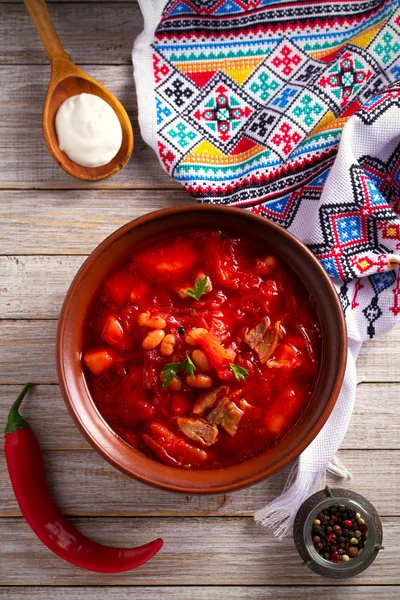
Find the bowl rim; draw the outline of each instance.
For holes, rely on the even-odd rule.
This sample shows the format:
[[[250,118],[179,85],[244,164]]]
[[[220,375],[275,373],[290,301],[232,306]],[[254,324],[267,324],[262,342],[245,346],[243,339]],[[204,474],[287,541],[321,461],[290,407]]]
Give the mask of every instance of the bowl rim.
[[[298,238],[282,227],[267,218],[241,208],[210,204],[197,203],[170,207],[150,212],[132,220],[119,228],[104,239],[90,254],[78,270],[67,291],[59,316],[55,346],[57,378],[64,401],[71,416],[77,427],[92,447],[107,461],[125,474],[146,484],[166,490],[188,494],[217,494],[232,491],[253,485],[271,476],[284,468],[300,455],[313,440],[325,424],[334,407],[340,392],[346,368],[348,344],[345,318],[338,294],[329,276],[313,253]],[[67,383],[67,371],[73,370],[66,366],[64,359],[64,341],[68,312],[75,293],[86,275],[101,254],[117,240],[136,228],[161,218],[181,214],[193,213],[200,211],[207,211],[217,214],[229,213],[250,219],[265,227],[274,230],[292,244],[309,260],[324,282],[337,320],[339,345],[339,352],[336,377],[328,400],[318,419],[296,447],[271,465],[241,479],[235,479],[230,483],[214,484],[210,487],[200,487],[188,484],[183,485],[155,479],[152,475],[151,466],[157,465],[156,469],[170,473],[172,477],[175,472],[190,473],[194,476],[207,473],[215,478],[222,472],[227,472],[239,466],[251,463],[252,458],[222,469],[198,470],[183,470],[167,466],[145,457],[150,464],[149,474],[138,474],[123,461],[110,455],[109,444],[116,441],[121,447],[128,447],[137,456],[144,457],[117,435],[103,418],[94,403],[84,378],[87,395],[102,422],[102,435],[108,438],[109,445],[96,439],[90,430],[88,420],[81,415]],[[261,456],[263,452],[254,457]]]

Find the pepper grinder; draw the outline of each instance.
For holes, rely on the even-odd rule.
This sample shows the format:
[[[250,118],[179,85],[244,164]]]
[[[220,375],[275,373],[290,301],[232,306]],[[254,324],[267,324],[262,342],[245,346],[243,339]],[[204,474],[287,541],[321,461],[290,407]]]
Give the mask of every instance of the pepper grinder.
[[[383,536],[381,519],[372,504],[364,497],[350,490],[338,488],[333,490],[326,486],[326,488],[310,496],[302,505],[296,514],[293,531],[295,545],[305,565],[315,572],[325,577],[337,579],[345,579],[357,575],[366,569],[375,559],[380,549],[383,549],[382,544]],[[322,557],[315,548],[312,537],[312,525],[318,514],[333,505],[345,505],[355,510],[361,514],[368,528],[368,532],[364,548],[359,553],[357,557],[347,562],[341,562],[335,563]]]

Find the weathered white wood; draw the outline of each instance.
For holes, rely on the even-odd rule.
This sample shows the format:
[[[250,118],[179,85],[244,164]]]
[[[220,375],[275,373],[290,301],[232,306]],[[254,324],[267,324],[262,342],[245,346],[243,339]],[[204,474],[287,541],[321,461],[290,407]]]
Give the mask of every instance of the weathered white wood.
[[[68,412],[57,384],[51,385],[36,385],[32,391],[25,397],[21,411],[29,422],[39,439],[42,449],[89,450],[90,446],[79,432]],[[5,423],[12,402],[17,396],[21,389],[21,385],[0,385],[0,424]]]
[[[66,292],[76,272],[84,261],[86,257],[78,256],[2,256],[0,260],[0,279],[1,283],[0,300],[0,313],[3,318],[57,318]]]
[[[131,64],[131,53],[134,39],[142,29],[142,16],[137,3],[100,3],[94,6],[89,2],[53,3],[49,9],[57,31],[66,51],[74,62],[81,64]],[[0,54],[2,64],[47,64],[48,60],[38,35],[30,18],[23,4],[6,4],[0,3],[0,21],[2,28],[0,39]]]
[[[396,358],[399,354],[400,342],[400,326],[398,325],[384,335],[374,339],[365,343],[362,347],[357,362],[357,374],[360,379],[364,381],[397,382],[400,381],[400,371]],[[384,397],[381,401],[384,402]]]
[[[46,65],[36,65],[14,66],[0,66],[0,187],[33,188],[37,187],[54,188],[119,188],[161,187],[180,188],[179,184],[175,182],[163,171],[154,152],[141,140],[136,119],[136,100],[131,66],[90,66],[85,69],[114,93],[124,105],[133,122],[135,137],[135,145],[130,162],[120,173],[110,179],[94,184],[75,179],[60,169],[49,154],[43,139],[41,121],[42,110],[50,75],[50,67]],[[27,39],[33,39],[31,33]]]
[[[81,451],[48,451],[44,453],[49,485],[56,501],[66,514],[77,516],[224,516],[248,516],[275,498],[282,490],[288,474],[288,468],[267,480],[249,488],[225,495],[203,496],[186,496],[148,487],[125,476],[108,464],[93,450]],[[367,497],[382,515],[392,516],[400,515],[399,497],[400,493],[400,451],[342,450],[338,455],[352,473],[352,480],[341,480],[328,474],[327,483],[332,487],[343,487],[353,489]],[[0,489],[0,517],[16,516],[20,514],[7,474],[4,456],[0,453],[0,479],[3,483]]]
[[[262,585],[303,584],[320,585],[327,582],[302,565],[291,538],[280,542],[269,532],[249,518],[187,518],[181,519],[159,518],[80,518],[71,520],[82,532],[100,542],[121,546],[137,545],[158,537],[164,538],[164,548],[152,560],[134,571],[115,575],[105,575],[84,571],[61,560],[40,543],[22,519],[0,519],[0,563],[2,567],[2,583],[8,585],[26,584],[45,585],[86,585],[91,584],[130,585],[198,585],[201,580],[201,585]],[[384,518],[385,540],[385,550],[380,553],[372,566],[354,580],[343,581],[339,584],[400,584],[398,563],[400,519]]]
[[[0,598],[9,598],[13,600],[23,600],[29,594],[30,600],[73,600],[120,600],[125,597],[131,600],[173,600],[181,599],[202,600],[295,600],[310,598],[336,600],[341,600],[345,597],[354,600],[382,600],[398,600],[400,593],[400,586],[387,586],[383,588],[379,586],[355,585],[347,585],[344,591],[340,585],[327,585],[321,586],[315,585],[311,588],[307,586],[256,586],[252,585],[244,586],[212,586],[183,588],[179,586],[147,587],[134,587],[130,586],[118,587],[84,587],[80,588],[68,587],[50,587],[40,588],[36,587],[22,588],[17,586],[0,589]]]
[[[355,407],[348,431],[342,444],[342,449],[395,449],[400,450],[400,440],[398,434],[400,429],[399,396],[399,384],[381,384],[362,384],[358,386]],[[88,449],[88,445],[75,426],[66,408],[57,385],[37,385],[24,401],[23,412],[37,434],[40,440],[42,448],[54,450],[61,449],[77,450]],[[0,390],[0,423],[5,423],[10,405],[21,389],[21,385],[1,385]]]
[[[26,320],[0,320],[0,383],[24,383],[30,380],[35,383],[53,383],[57,382],[55,371],[54,354],[54,346],[56,327],[56,322],[52,320]],[[357,375],[366,382],[400,382],[400,370],[397,363],[394,359],[400,346],[400,327],[397,326],[384,336],[366,343],[363,347],[357,362]],[[371,422],[371,428],[375,425]],[[61,309],[61,298],[59,306]]]
[[[111,193],[107,190],[4,190],[0,191],[0,254],[10,254],[11,249],[17,254],[87,254],[113,231],[135,218],[152,211],[182,204],[195,203],[194,199],[182,187],[177,190],[115,190]]]
[[[57,381],[55,365],[54,350],[56,327],[57,323],[53,321],[0,321],[0,383],[25,383],[29,381],[36,383],[53,383]]]

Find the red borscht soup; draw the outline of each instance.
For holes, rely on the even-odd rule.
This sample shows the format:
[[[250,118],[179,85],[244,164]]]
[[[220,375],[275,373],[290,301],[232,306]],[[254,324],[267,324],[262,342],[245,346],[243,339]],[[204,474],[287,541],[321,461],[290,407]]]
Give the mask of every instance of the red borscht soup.
[[[116,433],[137,450],[155,460],[177,468],[206,469],[221,468],[241,462],[277,443],[294,425],[308,404],[317,381],[320,361],[320,328],[313,300],[299,279],[271,249],[248,238],[219,231],[195,231],[157,239],[145,248],[133,252],[129,260],[109,276],[99,291],[85,322],[83,361],[91,394],[104,419]]]

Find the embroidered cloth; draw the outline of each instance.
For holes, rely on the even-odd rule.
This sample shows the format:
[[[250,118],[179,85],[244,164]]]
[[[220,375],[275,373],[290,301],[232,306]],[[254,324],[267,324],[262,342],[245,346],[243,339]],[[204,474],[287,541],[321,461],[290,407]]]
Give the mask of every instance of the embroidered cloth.
[[[164,169],[200,201],[239,206],[265,216],[287,228],[310,247],[335,282],[347,320],[350,349],[345,383],[336,407],[325,427],[296,463],[283,496],[257,514],[258,520],[277,527],[279,536],[288,532],[296,508],[312,491],[328,464],[334,472],[346,473],[336,458],[332,459],[345,434],[353,406],[356,382],[354,362],[362,341],[391,329],[400,313],[400,82],[400,12],[398,0],[319,0],[169,0],[140,0],[145,22],[144,31],[135,42],[133,57],[141,132],[146,142],[155,150]]]

